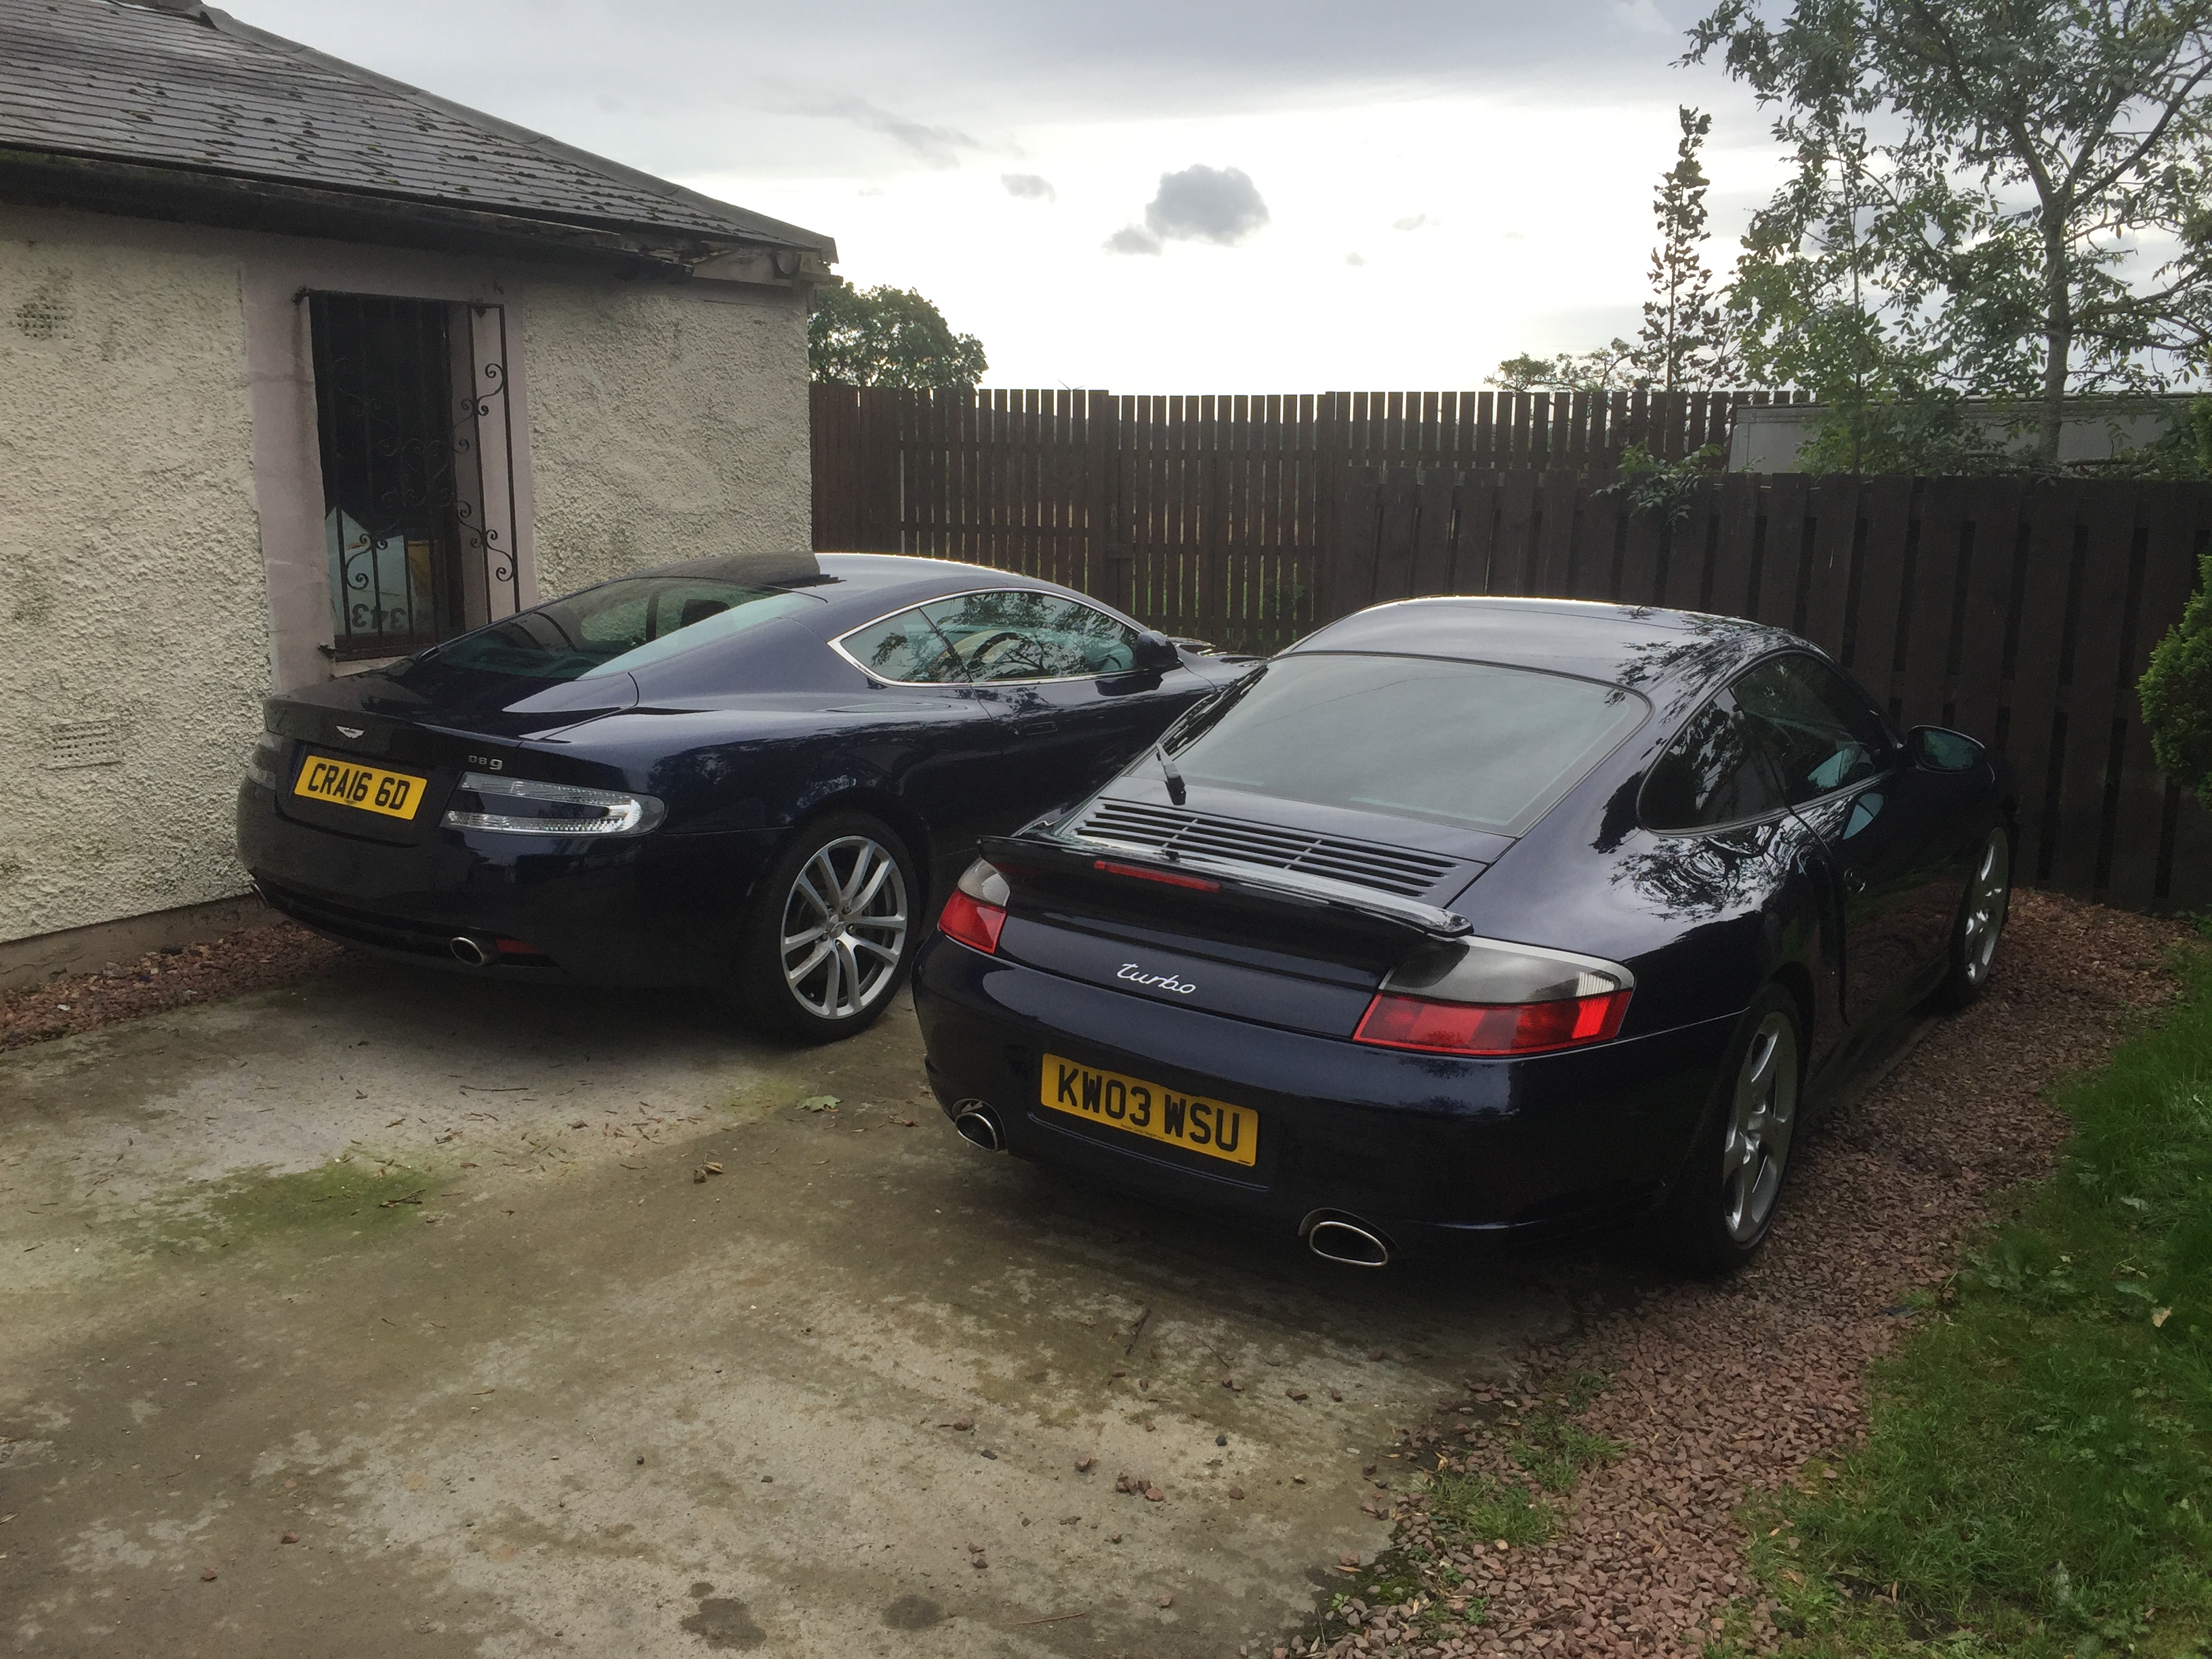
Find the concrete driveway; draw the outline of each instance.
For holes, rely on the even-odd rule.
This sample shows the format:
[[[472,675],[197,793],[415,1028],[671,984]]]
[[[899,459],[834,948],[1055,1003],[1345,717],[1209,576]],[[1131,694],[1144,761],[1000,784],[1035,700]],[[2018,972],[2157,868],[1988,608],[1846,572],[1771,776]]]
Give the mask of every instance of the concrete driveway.
[[[960,1143],[926,1096],[910,1009],[838,1048],[781,1051],[734,1031],[702,1000],[508,988],[353,962],[293,988],[180,1011],[0,1057],[0,1651],[99,1655],[1224,1655],[1297,1626],[1346,1553],[1374,1551],[1388,1529],[1361,1506],[1407,1467],[1387,1455],[1397,1429],[1569,1322],[1568,1265],[1365,1273],[1066,1184]]]

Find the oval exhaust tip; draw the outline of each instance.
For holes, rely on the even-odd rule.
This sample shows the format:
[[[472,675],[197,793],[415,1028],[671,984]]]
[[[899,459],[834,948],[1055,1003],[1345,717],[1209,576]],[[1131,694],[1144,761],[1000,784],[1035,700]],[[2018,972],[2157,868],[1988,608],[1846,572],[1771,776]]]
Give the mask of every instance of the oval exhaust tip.
[[[482,941],[470,935],[462,934],[453,937],[448,942],[449,953],[457,960],[468,965],[477,967],[487,966],[494,958],[494,951]]]
[[[970,1100],[960,1103],[954,1115],[954,1128],[963,1139],[987,1152],[998,1152],[1006,1151],[1005,1138],[994,1109],[981,1100]]]
[[[1382,1236],[1354,1220],[1341,1217],[1325,1217],[1312,1223],[1306,1234],[1309,1248],[1319,1257],[1342,1265],[1378,1268],[1388,1265],[1393,1256],[1389,1244]]]

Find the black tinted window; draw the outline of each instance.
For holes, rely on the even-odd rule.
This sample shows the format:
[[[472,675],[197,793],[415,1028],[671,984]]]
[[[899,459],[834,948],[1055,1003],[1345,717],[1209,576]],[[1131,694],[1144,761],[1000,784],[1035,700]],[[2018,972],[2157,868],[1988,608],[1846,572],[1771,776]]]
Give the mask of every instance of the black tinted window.
[[[1746,821],[1778,811],[1784,804],[1772,772],[1753,746],[1750,728],[1725,694],[1694,714],[1650,773],[1642,798],[1642,818],[1647,828],[1662,830],[1687,830]]]
[[[840,642],[844,651],[868,672],[885,680],[910,684],[953,683],[967,678],[950,644],[918,608],[886,618],[845,636]]]
[[[1808,656],[1791,654],[1763,662],[1740,677],[1731,688],[1736,703],[1749,723],[1754,738],[1780,776],[1789,803],[1795,805],[1877,775],[1887,761],[1890,743],[1881,720],[1861,695],[1830,667]]]
[[[1552,674],[1472,662],[1316,653],[1279,659],[1197,716],[1174,743],[1177,767],[1188,782],[1249,791],[1281,799],[1410,815],[1506,835],[1520,835],[1644,720],[1648,707],[1640,696],[1620,689]]]

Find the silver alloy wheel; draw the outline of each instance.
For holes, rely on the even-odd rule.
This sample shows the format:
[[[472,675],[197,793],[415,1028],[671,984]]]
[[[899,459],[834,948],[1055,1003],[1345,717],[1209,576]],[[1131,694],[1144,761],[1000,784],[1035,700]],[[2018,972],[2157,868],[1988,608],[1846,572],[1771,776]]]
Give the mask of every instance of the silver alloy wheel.
[[[811,857],[795,878],[783,909],[780,932],[781,958],[787,987],[800,1006],[820,1018],[849,1019],[866,1011],[885,992],[898,968],[908,925],[908,893],[897,861],[888,849],[866,836],[849,836],[827,842]]]
[[[2008,915],[2009,895],[2009,845],[2005,831],[1999,830],[1991,833],[1969,884],[1964,913],[1962,965],[1968,985],[1978,989],[1986,978]]]
[[[1722,1155],[1723,1218],[1731,1240],[1746,1246],[1758,1237],[1771,1212],[1782,1181],[1794,1129],[1800,1080],[1796,1030],[1788,1015],[1777,1010],[1768,1012],[1753,1034],[1737,1082]]]

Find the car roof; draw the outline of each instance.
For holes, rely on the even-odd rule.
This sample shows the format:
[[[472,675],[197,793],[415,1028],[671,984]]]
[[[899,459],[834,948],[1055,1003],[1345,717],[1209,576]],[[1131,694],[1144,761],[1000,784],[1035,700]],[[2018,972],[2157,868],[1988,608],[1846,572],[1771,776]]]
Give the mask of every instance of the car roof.
[[[1006,589],[1065,593],[1097,604],[1060,585],[1007,571],[943,559],[886,553],[779,551],[763,553],[721,555],[659,567],[631,574],[719,580],[805,592],[825,602],[828,608],[817,618],[833,635],[908,605],[980,589]]]
[[[1416,656],[1493,663],[1583,677],[1650,693],[1678,684],[1705,684],[1744,660],[1784,647],[1808,647],[1786,630],[1741,618],[1595,601],[1534,598],[1449,596],[1405,600],[1376,605],[1326,626],[1291,647],[1285,655],[1338,652]]]

